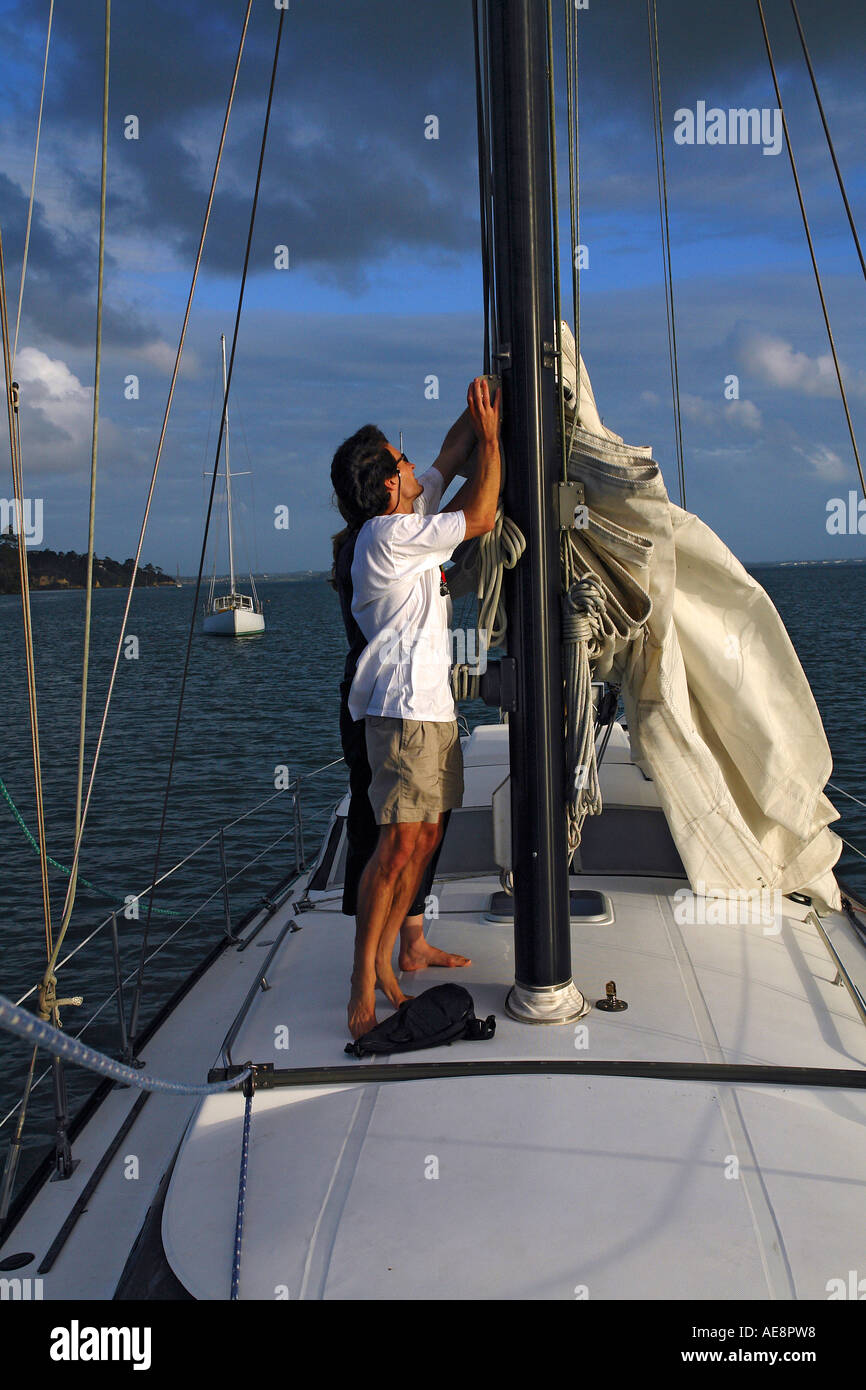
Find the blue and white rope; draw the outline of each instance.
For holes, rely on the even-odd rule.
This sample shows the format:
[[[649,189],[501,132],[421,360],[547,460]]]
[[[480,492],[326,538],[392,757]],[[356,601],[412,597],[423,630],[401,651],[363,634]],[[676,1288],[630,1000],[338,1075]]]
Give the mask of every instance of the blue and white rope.
[[[250,1088],[246,1096],[243,1127],[241,1161],[240,1166],[236,1222],[231,1278],[230,1301],[237,1301],[239,1297],[239,1282],[242,1248],[249,1153],[249,1146],[253,1092]]]
[[[172,1081],[152,1076],[125,1065],[57,1029],[0,995],[0,1027],[32,1044],[43,1048],[54,1055],[92,1071],[141,1090],[180,1095],[207,1095],[236,1089],[250,1073],[251,1067],[231,1079],[209,1084],[201,1084]]]

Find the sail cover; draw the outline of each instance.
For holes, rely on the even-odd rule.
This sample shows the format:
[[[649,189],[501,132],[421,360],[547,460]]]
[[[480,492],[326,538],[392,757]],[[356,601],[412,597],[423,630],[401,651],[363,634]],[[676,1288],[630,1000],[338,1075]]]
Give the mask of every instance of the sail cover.
[[[842,842],[827,826],[839,816],[823,791],[832,770],[831,755],[815,700],[786,630],[767,594],[707,525],[669,500],[660,470],[648,447],[631,447],[602,424],[583,360],[578,388],[574,339],[568,324],[562,323],[563,381],[566,395],[569,478],[584,485],[585,525],[570,534],[579,566],[600,579],[608,610],[594,660],[594,676],[621,684],[633,758],[653,780],[693,891],[707,896],[796,891],[809,895],[820,912],[841,906],[833,870]]]

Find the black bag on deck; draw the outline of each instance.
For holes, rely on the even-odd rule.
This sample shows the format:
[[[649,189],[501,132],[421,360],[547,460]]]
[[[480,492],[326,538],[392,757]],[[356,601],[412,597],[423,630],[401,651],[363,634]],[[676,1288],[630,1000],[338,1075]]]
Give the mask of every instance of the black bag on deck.
[[[358,1058],[421,1049],[450,1043],[454,1041],[487,1039],[493,1037],[496,1025],[495,1016],[491,1015],[484,1021],[476,1019],[472,997],[464,987],[454,984],[442,984],[431,988],[401,1005],[393,1015],[355,1041],[346,1045],[345,1052]]]

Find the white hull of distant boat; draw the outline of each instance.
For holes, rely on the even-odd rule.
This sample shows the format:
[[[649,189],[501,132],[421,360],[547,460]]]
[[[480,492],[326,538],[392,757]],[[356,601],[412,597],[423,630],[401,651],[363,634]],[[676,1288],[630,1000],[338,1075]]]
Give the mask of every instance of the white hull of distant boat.
[[[232,510],[231,471],[229,454],[228,409],[224,404],[223,427],[227,516],[227,532],[229,567],[229,592],[215,597],[215,575],[212,579],[202,628],[206,634],[233,637],[251,635],[264,632],[265,624],[261,602],[258,598],[252,574],[249,575],[252,597],[236,588]],[[224,401],[227,393],[226,373],[225,336],[221,336]]]
[[[265,623],[263,614],[255,609],[244,607],[226,607],[207,613],[203,622],[203,631],[207,634],[233,637],[257,634],[264,631]]]

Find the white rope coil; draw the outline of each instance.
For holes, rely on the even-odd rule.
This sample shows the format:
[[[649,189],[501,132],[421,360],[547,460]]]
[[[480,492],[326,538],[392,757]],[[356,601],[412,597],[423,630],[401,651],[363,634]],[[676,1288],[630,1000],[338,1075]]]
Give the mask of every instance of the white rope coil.
[[[566,710],[567,830],[569,856],[579,846],[585,816],[601,814],[602,805],[595,746],[595,713],[592,695],[592,678],[591,661],[601,648],[606,607],[604,591],[600,580],[592,574],[586,574],[571,584],[562,598],[562,634],[563,672]]]
[[[449,588],[454,598],[475,590],[478,602],[476,655],[478,659],[475,665],[454,664],[451,678],[452,692],[456,701],[479,698],[483,659],[490,648],[502,645],[507,627],[507,618],[502,591],[504,570],[514,568],[526,548],[526,541],[518,526],[506,516],[500,499],[494,526],[490,532],[472,540],[459,550],[457,559],[449,572]]]

